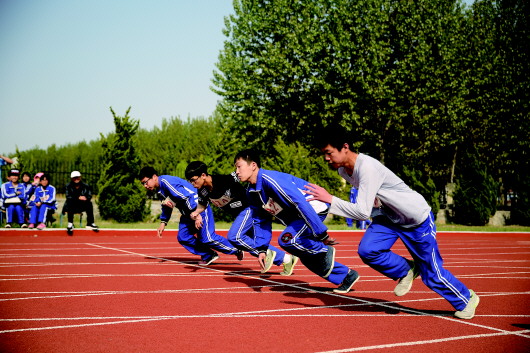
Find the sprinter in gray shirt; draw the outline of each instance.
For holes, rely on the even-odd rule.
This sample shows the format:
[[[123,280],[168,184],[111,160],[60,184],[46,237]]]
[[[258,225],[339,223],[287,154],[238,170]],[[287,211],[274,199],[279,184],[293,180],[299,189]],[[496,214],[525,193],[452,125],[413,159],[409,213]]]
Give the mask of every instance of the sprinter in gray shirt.
[[[408,293],[415,278],[419,275],[428,287],[443,297],[457,310],[455,316],[462,319],[472,319],[480,298],[443,267],[443,261],[440,255],[436,239],[436,228],[433,215],[429,206],[423,196],[409,188],[401,179],[377,160],[367,155],[354,152],[350,148],[351,142],[345,129],[337,124],[331,124],[320,134],[318,146],[324,154],[325,161],[352,185],[359,189],[356,203],[352,203],[331,195],[322,187],[312,184],[306,186],[306,192],[318,200],[332,204],[329,213],[360,220],[373,217],[372,223],[366,231],[359,245],[358,253],[363,262],[388,277],[398,281],[394,291],[395,295],[402,296]],[[412,256],[413,262],[389,250],[400,237]]]

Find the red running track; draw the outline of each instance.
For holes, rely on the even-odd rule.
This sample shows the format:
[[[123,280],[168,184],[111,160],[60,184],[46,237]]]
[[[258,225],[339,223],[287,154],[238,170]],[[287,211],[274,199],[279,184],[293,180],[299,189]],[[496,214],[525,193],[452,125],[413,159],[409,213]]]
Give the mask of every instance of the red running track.
[[[196,257],[186,252],[168,229],[163,238],[156,238],[154,230],[102,230],[98,233],[82,230],[69,237],[64,230],[0,230],[0,352],[290,352],[465,352],[530,352],[530,233],[438,233],[438,240],[447,269],[480,295],[481,301],[474,320],[453,319],[453,309],[447,302],[416,280],[410,293],[403,297],[393,296],[394,282],[382,276],[362,263],[356,254],[357,245],[362,235],[360,231],[331,232],[341,242],[337,247],[337,260],[357,270],[361,276],[353,291],[345,295],[333,294],[333,285],[311,273],[299,263],[291,277],[280,276],[278,267],[265,275],[259,274],[257,260],[247,254],[242,262],[226,254],[209,267],[198,266]],[[397,253],[408,255],[402,243],[398,241],[393,248]]]

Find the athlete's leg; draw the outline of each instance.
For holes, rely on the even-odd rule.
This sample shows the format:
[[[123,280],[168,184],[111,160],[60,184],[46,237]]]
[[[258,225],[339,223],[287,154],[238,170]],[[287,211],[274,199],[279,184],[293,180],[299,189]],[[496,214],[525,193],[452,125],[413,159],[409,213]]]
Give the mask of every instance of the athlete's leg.
[[[358,249],[359,256],[363,262],[372,268],[390,278],[395,280],[400,278],[406,276],[411,267],[409,262],[403,257],[394,253],[390,249],[394,244],[398,238],[398,234],[396,230],[388,224],[379,222],[375,219],[373,223],[369,226],[361,240]]]
[[[404,230],[400,232],[400,237],[405,244],[414,259],[415,266],[419,268],[422,280],[425,285],[443,297],[450,302],[456,310],[463,310],[466,306],[470,298],[470,293],[468,288],[450,272],[443,267],[443,260],[440,254],[436,239],[436,228],[432,212],[425,222],[420,226],[412,231]]]
[[[236,254],[239,250],[232,245],[227,239],[215,233],[215,225],[212,211],[209,205],[200,215],[201,215],[203,222],[203,226],[198,231],[197,236],[200,242],[209,247],[226,254]]]
[[[179,228],[177,238],[178,242],[188,251],[193,254],[198,255],[204,260],[210,259],[217,254],[207,246],[198,240],[195,236],[197,231],[192,220],[187,217],[181,217],[179,224]]]
[[[296,220],[288,225],[284,231],[280,235],[278,241],[279,245],[286,251],[300,258],[300,260],[309,270],[332,283],[340,285],[350,270],[348,267],[335,261],[333,254],[334,249],[326,245],[321,241],[315,238],[311,230],[303,220]]]
[[[234,221],[228,232],[227,237],[230,243],[240,250],[246,251],[255,257],[258,257],[260,251],[255,247],[259,246],[255,234],[253,224],[252,211],[249,206],[239,214]],[[283,250],[277,248],[269,244],[268,249],[277,252],[273,261],[274,265],[282,265],[285,254]]]

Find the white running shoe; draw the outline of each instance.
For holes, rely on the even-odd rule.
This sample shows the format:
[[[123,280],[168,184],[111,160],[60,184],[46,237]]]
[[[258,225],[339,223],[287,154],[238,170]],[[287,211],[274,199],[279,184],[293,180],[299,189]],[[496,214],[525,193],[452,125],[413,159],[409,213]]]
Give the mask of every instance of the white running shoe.
[[[407,275],[398,280],[398,284],[396,286],[394,290],[394,294],[397,296],[403,296],[409,292],[412,286],[414,279],[418,277],[419,273],[420,272],[416,271],[416,267],[413,265],[411,269],[408,271]]]
[[[461,311],[456,311],[454,315],[456,317],[462,319],[471,319],[474,317],[476,308],[478,305],[480,300],[478,295],[472,290],[469,290],[470,294],[470,298],[468,303],[465,308]]]

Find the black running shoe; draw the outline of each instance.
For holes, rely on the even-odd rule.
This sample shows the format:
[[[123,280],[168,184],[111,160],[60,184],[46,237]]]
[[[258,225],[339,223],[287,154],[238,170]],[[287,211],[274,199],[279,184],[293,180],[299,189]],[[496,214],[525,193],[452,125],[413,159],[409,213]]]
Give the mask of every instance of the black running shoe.
[[[353,286],[360,278],[360,277],[357,271],[353,270],[350,269],[350,270],[339,287],[333,290],[334,293],[344,294],[349,292]]]

